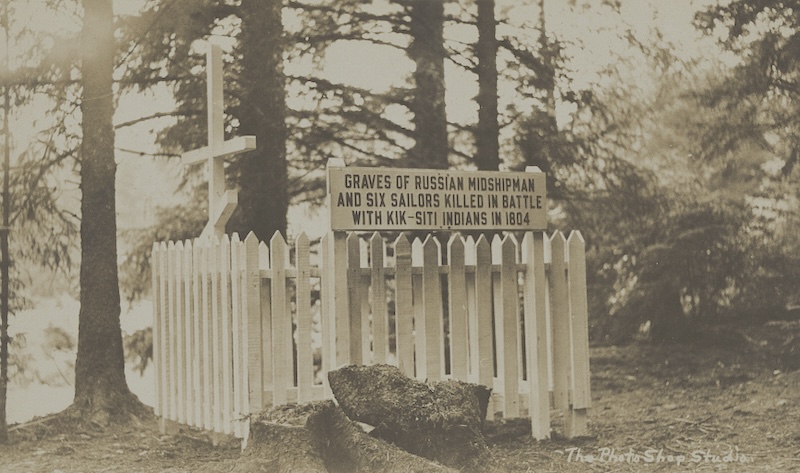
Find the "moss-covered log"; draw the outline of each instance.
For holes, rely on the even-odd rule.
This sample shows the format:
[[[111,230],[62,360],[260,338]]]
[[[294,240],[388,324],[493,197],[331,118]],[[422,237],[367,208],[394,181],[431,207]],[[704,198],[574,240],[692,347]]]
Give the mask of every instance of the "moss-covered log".
[[[490,393],[489,388],[464,382],[450,381],[427,384],[406,377],[397,368],[386,365],[362,366],[350,365],[328,373],[331,388],[344,413],[351,419],[375,426],[374,436],[393,443],[409,452],[458,469],[479,470],[488,459],[488,449],[481,432]]]

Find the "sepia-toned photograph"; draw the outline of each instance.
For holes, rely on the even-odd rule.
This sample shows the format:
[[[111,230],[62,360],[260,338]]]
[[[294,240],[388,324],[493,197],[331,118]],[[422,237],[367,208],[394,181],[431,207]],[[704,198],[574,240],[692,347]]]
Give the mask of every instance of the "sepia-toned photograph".
[[[800,472],[800,1],[786,0],[0,0],[0,473],[142,472],[329,473],[435,472]]]

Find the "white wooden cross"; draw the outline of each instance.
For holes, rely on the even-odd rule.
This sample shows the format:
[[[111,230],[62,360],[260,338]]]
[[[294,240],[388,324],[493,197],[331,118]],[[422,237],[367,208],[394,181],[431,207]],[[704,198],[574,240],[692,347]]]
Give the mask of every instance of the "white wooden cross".
[[[208,132],[208,142],[207,146],[184,153],[181,160],[184,165],[190,165],[206,162],[208,166],[208,221],[201,235],[203,237],[214,235],[218,237],[224,234],[226,224],[238,204],[238,191],[226,189],[224,166],[224,159],[256,148],[256,138],[252,136],[243,136],[224,141],[224,106],[223,83],[223,66],[220,46],[209,43],[207,55]]]

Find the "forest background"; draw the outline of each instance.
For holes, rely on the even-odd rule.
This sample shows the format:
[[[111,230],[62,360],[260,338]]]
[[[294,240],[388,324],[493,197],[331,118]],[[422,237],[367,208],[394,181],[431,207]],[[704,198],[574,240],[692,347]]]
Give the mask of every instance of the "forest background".
[[[150,345],[148,255],[153,241],[197,237],[206,220],[205,174],[180,165],[180,153],[205,145],[204,40],[220,43],[226,51],[226,136],[257,135],[258,150],[228,163],[228,180],[240,190],[240,206],[227,229],[267,240],[273,233],[321,235],[318,213],[324,194],[324,164],[329,157],[342,157],[349,165],[516,170],[535,164],[547,173],[551,228],[581,230],[587,239],[592,343],[619,344],[642,338],[652,342],[684,340],[711,324],[789,316],[800,301],[800,212],[798,178],[798,58],[800,54],[800,5],[796,2],[742,0],[726,2],[568,1],[433,1],[421,0],[320,2],[159,0],[114,3],[113,41],[86,45],[88,13],[111,6],[111,2],[56,0],[4,2],[4,143],[9,148],[10,292],[8,375],[12,404],[16,393],[32,405],[29,388],[46,385],[66,393],[63,402],[45,403],[55,411],[67,406],[76,386],[76,354],[86,285],[77,277],[84,251],[86,211],[86,91],[91,52],[106,50],[113,59],[111,78],[115,179],[101,180],[116,199],[115,268],[119,267],[120,298],[126,311],[102,308],[100,318],[121,321],[128,362],[127,383],[147,399],[148,386],[134,370],[146,373]],[[14,423],[29,417],[16,407],[8,410]]]

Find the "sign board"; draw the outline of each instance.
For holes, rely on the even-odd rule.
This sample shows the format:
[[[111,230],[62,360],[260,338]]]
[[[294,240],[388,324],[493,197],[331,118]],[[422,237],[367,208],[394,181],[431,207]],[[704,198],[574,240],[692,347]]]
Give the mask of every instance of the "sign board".
[[[450,230],[454,231],[477,230],[542,230],[546,228],[546,191],[545,174],[536,168],[535,172],[456,171],[383,168],[365,168],[328,165],[328,192],[332,231],[420,230]]]

